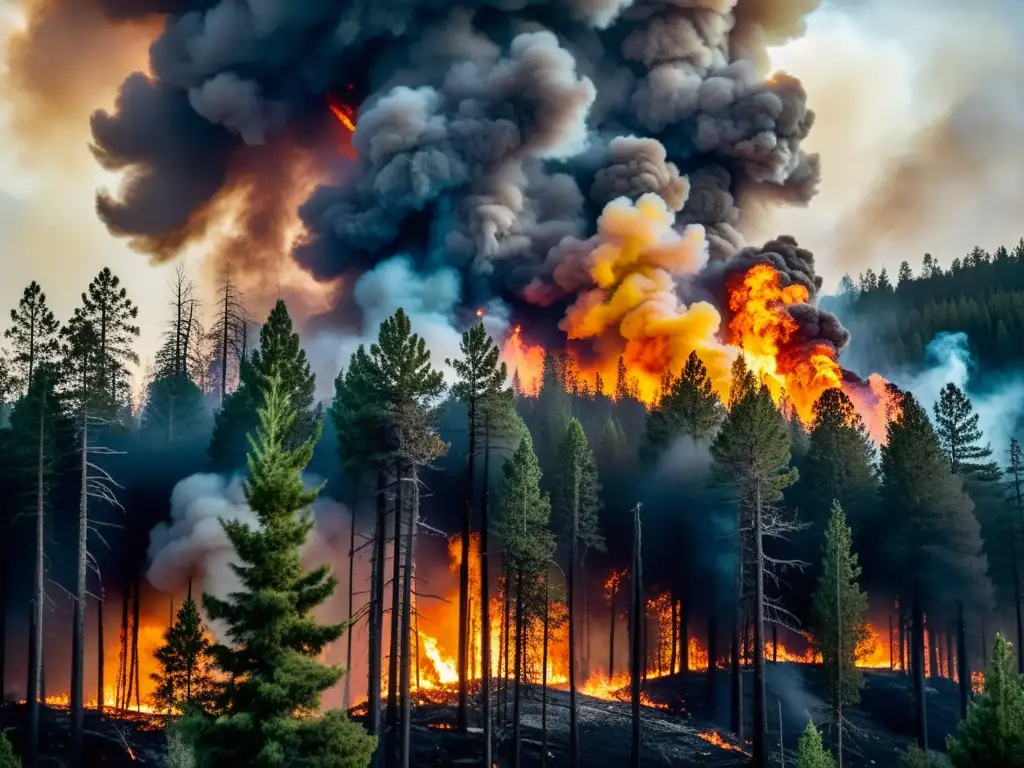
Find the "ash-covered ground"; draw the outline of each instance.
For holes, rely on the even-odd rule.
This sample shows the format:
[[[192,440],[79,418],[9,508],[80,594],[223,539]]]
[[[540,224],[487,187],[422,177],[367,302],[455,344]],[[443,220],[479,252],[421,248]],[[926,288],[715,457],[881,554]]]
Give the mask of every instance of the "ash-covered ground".
[[[706,673],[693,673],[653,679],[645,685],[646,699],[655,705],[642,707],[642,766],[684,768],[737,768],[748,763],[739,743],[729,734],[729,675],[724,671],[717,674],[718,711],[708,712]],[[852,725],[844,740],[846,767],[900,768],[900,753],[914,738],[915,728],[912,680],[907,676],[885,670],[867,670],[861,705],[846,712]],[[769,737],[776,765],[784,754],[787,765],[793,765],[797,742],[809,719],[821,724],[827,741],[831,741],[826,708],[821,697],[821,669],[810,665],[784,663],[767,665]],[[86,711],[87,746],[93,765],[113,766],[162,765],[163,749],[162,718],[108,712],[102,719],[93,711]],[[479,766],[483,753],[478,709],[471,716],[471,733],[465,738],[454,732],[456,712],[453,700],[419,699],[413,711],[413,766]],[[579,715],[582,765],[588,768],[621,768],[629,763],[632,713],[628,701],[609,701],[580,695]],[[943,750],[947,733],[954,732],[959,715],[958,687],[945,679],[928,680],[928,709],[931,749]],[[562,690],[547,691],[548,767],[568,765],[569,694]],[[522,767],[541,766],[542,688],[530,685],[522,687],[521,722],[523,742]],[[69,723],[66,709],[43,708],[44,765],[65,766]],[[17,748],[22,745],[27,709],[8,702],[0,708],[0,730],[6,731]],[[507,719],[495,729],[496,763],[509,755],[513,704],[510,688]],[[749,736],[751,678],[748,672],[744,678]],[[503,700],[499,692],[495,707],[501,709]]]

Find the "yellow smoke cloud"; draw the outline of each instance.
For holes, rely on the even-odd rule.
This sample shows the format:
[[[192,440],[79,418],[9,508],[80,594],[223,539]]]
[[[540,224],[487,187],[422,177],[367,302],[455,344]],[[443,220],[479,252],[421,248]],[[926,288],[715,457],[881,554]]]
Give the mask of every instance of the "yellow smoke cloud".
[[[598,245],[591,253],[586,267],[595,288],[581,292],[559,326],[572,339],[597,339],[599,348],[621,353],[631,372],[637,374],[646,400],[653,395],[664,371],[678,374],[690,353],[696,351],[707,367],[716,389],[723,394],[728,390],[729,370],[737,351],[717,339],[722,320],[716,308],[708,302],[683,303],[677,292],[677,281],[695,274],[707,262],[707,244],[703,227],[693,224],[680,233],[673,228],[675,214],[659,196],[649,192],[633,202],[624,197],[608,203],[598,221]]]

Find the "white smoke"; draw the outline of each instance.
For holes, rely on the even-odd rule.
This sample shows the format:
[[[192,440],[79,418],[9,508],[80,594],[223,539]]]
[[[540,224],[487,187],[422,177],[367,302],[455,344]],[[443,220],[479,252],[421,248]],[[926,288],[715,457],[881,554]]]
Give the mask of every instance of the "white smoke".
[[[461,332],[456,329],[458,309],[462,293],[462,279],[455,269],[442,267],[431,273],[417,272],[409,256],[399,255],[381,262],[358,278],[353,293],[355,301],[362,311],[363,334],[324,332],[315,336],[308,345],[308,353],[317,375],[318,397],[329,398],[333,395],[331,388],[337,372],[348,366],[351,356],[361,344],[367,346],[375,342],[380,324],[400,308],[409,316],[413,332],[424,338],[435,368],[442,371],[451,384],[452,370],[443,364],[445,359],[462,357],[459,350]],[[503,338],[509,325],[509,309],[498,299],[492,299],[479,307],[487,331],[495,338]]]
[[[984,435],[984,440],[991,443],[997,460],[1001,460],[1018,423],[1024,414],[1024,380],[1019,376],[978,375],[977,364],[971,354],[967,335],[962,332],[944,332],[935,336],[925,350],[926,369],[919,373],[894,377],[897,385],[912,392],[931,413],[943,387],[950,381],[966,393],[979,417],[979,427]]]
[[[150,533],[148,581],[161,592],[174,595],[183,593],[193,579],[193,595],[207,593],[222,599],[239,589],[240,581],[230,566],[236,562],[232,546],[223,529],[222,521],[238,521],[255,528],[259,526],[258,519],[244,498],[241,477],[210,474],[194,474],[178,482],[172,492],[170,522],[157,524]],[[345,506],[329,498],[320,497],[311,505],[315,523],[302,549],[303,566],[312,567],[329,564],[341,582],[336,593],[347,592],[347,566],[351,516]],[[313,486],[319,481],[308,475],[305,479],[307,486]]]

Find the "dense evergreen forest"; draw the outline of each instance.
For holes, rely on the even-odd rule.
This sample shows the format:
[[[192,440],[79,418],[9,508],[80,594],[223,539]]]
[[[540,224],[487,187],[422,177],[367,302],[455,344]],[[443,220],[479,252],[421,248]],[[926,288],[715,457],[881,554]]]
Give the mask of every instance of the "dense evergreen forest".
[[[665,378],[655,403],[644,404],[623,361],[615,381],[584,385],[571,356],[547,353],[538,395],[526,396],[481,322],[464,332],[459,359],[437,360],[399,308],[336,376],[332,401],[317,403],[315,377],[284,302],[279,300],[261,326],[251,323],[237,290],[225,279],[203,327],[193,286],[181,271],[173,285],[165,339],[136,408],[131,404],[129,374],[139,311],[116,276],[105,269],[89,285],[71,319],[59,323],[35,282],[11,312],[3,379],[7,418],[0,439],[4,511],[3,649],[18,648],[0,664],[0,687],[28,700],[35,730],[44,684],[70,688],[72,755],[81,748],[86,692],[87,611],[121,626],[117,669],[97,673],[115,691],[110,708],[129,708],[140,697],[139,612],[153,591],[145,581],[148,533],[166,517],[174,486],[196,472],[243,473],[246,500],[261,524],[223,523],[238,559],[242,591],[229,597],[204,595],[182,606],[160,653],[162,708],[186,714],[174,736],[212,765],[262,764],[265,755],[304,756],[319,765],[409,765],[412,605],[416,541],[424,518],[461,545],[456,730],[466,731],[478,718],[470,674],[470,568],[482,571],[483,626],[502,626],[500,651],[500,689],[520,706],[520,682],[540,682],[527,638],[548,637],[554,605],[567,613],[570,765],[579,765],[577,689],[599,671],[606,652],[591,637],[606,631],[606,583],[620,573],[632,584],[632,605],[668,604],[669,670],[698,669],[688,638],[701,637],[711,698],[717,674],[731,677],[730,720],[739,740],[750,736],[755,765],[767,765],[764,671],[768,638],[780,630],[804,633],[831,671],[828,699],[837,724],[861,688],[857,661],[889,621],[892,667],[914,675],[920,746],[929,746],[925,674],[959,679],[966,712],[972,678],[998,629],[1016,641],[1016,664],[999,644],[992,669],[1012,682],[990,696],[1022,697],[1024,666],[1021,571],[1024,566],[1024,508],[1020,445],[989,445],[967,395],[950,382],[934,407],[891,387],[891,419],[883,445],[873,445],[850,399],[839,388],[825,391],[806,425],[736,358],[728,398],[719,398],[697,353]],[[1024,274],[1017,256],[1002,251],[914,279],[905,268],[895,288],[884,271],[847,290],[851,313],[898,317],[900,302],[910,302],[905,362],[937,330],[967,331],[984,365],[1012,366],[1017,351],[992,341],[1020,329]],[[320,624],[310,614],[337,586],[325,568],[304,573],[297,554],[313,524],[302,513],[319,493],[358,500],[354,514],[372,570],[351,614],[369,628],[370,662],[366,682],[368,740],[341,709],[311,716],[342,673],[318,660],[323,647],[344,639],[348,615]],[[491,734],[491,679],[482,676],[485,764],[520,754],[519,726]],[[999,740],[979,725],[952,754],[966,768],[977,742]],[[639,624],[629,623],[634,685],[639,686]],[[211,644],[202,640],[205,620],[221,621],[231,631]],[[44,677],[43,646],[69,661]],[[754,679],[753,718],[744,712],[748,666]],[[487,530],[473,566],[469,534]],[[322,488],[303,487],[304,471],[328,479]],[[643,668],[661,665],[661,643],[653,660],[645,639]],[[56,594],[69,614],[48,607]]]
[[[827,300],[827,304],[854,332],[851,351],[863,365],[877,369],[893,366],[917,367],[923,364],[928,343],[940,332],[960,331],[968,335],[972,352],[984,371],[1011,370],[1018,368],[1024,360],[1024,346],[1020,342],[1024,325],[1024,239],[1013,248],[999,247],[991,254],[978,247],[962,258],[954,258],[948,268],[943,269],[929,253],[916,269],[907,261],[902,261],[893,275],[884,267],[878,272],[868,268],[854,280],[849,276],[844,277],[838,295]]]

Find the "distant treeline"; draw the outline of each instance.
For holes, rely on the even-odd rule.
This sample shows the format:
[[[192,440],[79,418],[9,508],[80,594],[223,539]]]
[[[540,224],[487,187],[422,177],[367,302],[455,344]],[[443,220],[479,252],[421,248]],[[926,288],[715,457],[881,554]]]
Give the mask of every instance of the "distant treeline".
[[[844,276],[838,296],[829,298],[825,305],[839,314],[842,320],[856,329],[855,345],[878,367],[886,363],[912,367],[923,364],[928,343],[939,333],[961,331],[969,336],[972,353],[984,369],[1012,368],[1024,363],[1024,345],[1020,341],[1024,332],[1024,242],[1022,238],[1014,248],[999,247],[991,254],[976,246],[966,257],[954,259],[948,269],[942,269],[930,254],[926,254],[916,275],[907,261],[902,261],[894,277],[884,267],[878,274],[870,268],[859,275],[856,282],[848,275]]]

